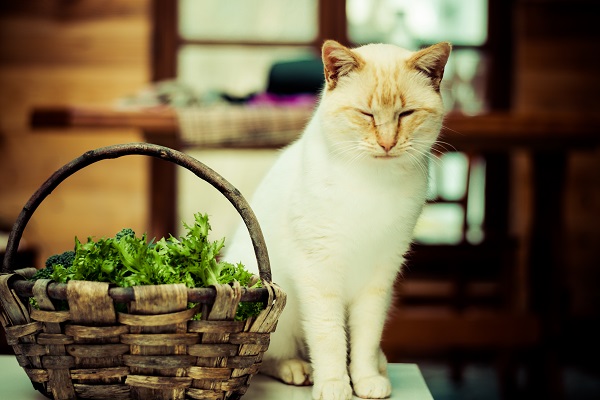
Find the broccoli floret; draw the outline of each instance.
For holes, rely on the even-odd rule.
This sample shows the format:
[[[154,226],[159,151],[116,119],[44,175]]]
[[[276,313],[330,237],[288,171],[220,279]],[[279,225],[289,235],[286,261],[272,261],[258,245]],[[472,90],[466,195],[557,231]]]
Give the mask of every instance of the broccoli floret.
[[[53,267],[54,266],[50,265],[45,268],[40,269],[29,279],[33,281],[39,279],[52,279]]]
[[[52,255],[48,258],[45,263],[46,268],[55,266],[59,264],[66,268],[72,267],[74,261],[75,253],[74,251],[67,251],[61,254]]]
[[[45,263],[45,268],[39,269],[29,280],[46,279],[52,279],[52,275],[54,272],[54,267],[58,265],[62,265],[65,269],[72,266],[75,256],[75,251],[67,251],[61,254],[56,254],[49,257],[48,258]]]
[[[116,234],[115,238],[118,242],[122,237],[129,236],[135,239],[135,232],[130,228],[125,228]]]

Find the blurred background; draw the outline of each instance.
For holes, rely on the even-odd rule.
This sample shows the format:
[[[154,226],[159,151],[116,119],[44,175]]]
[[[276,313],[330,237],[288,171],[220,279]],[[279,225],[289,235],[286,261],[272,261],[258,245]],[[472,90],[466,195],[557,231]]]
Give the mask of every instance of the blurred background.
[[[117,143],[154,141],[184,149],[223,175],[248,198],[283,144],[302,129],[278,126],[268,135],[288,138],[265,142],[258,127],[247,137],[247,124],[226,127],[232,136],[207,146],[195,133],[210,117],[216,131],[233,115],[264,106],[296,106],[309,117],[323,76],[318,53],[325,38],[351,45],[382,41],[413,49],[449,40],[455,47],[446,69],[442,94],[447,111],[468,122],[479,116],[501,114],[510,126],[511,116],[535,115],[538,120],[550,115],[566,127],[574,120],[598,127],[599,92],[598,13],[595,0],[139,0],[24,0],[0,3],[0,251],[23,204],[52,172],[87,150]],[[485,146],[485,151],[459,149],[442,138],[431,166],[430,200],[416,229],[416,242],[401,280],[397,284],[398,300],[385,333],[384,348],[391,362],[418,362],[435,399],[517,399],[521,398],[600,399],[599,331],[600,281],[600,150],[597,145],[545,149],[543,135],[532,146]],[[90,166],[67,180],[43,203],[27,227],[19,252],[19,263],[41,267],[48,256],[72,248],[74,236],[111,236],[125,226],[144,233],[158,211],[188,222],[197,211],[210,213],[214,237],[231,236],[239,218],[222,196],[184,170],[164,176],[152,174],[151,161],[140,157],[129,157]],[[172,110],[174,135],[151,136],[135,123],[114,126],[101,121],[56,129],[56,122],[31,126],[35,108],[64,106],[148,110],[145,115]],[[175,208],[158,210],[147,193],[176,190]]]

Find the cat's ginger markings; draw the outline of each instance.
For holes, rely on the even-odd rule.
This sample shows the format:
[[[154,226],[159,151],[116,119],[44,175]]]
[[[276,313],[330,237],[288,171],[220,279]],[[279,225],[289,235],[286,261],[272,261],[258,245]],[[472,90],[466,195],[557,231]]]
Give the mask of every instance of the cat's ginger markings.
[[[255,192],[252,205],[264,233],[271,261],[274,279],[287,293],[288,301],[264,358],[261,371],[287,383],[299,385],[314,382],[313,398],[327,400],[348,400],[353,393],[364,398],[384,398],[390,396],[391,388],[386,372],[386,360],[380,349],[381,335],[392,297],[392,288],[412,239],[412,233],[425,201],[428,183],[427,168],[431,147],[437,139],[445,115],[440,93],[440,83],[451,48],[448,43],[441,43],[416,52],[389,45],[377,44],[349,49],[334,41],[326,41],[322,49],[325,83],[320,102],[310,122],[299,139],[284,150]],[[225,255],[230,261],[250,263],[254,260],[251,242],[245,229],[239,229]]]

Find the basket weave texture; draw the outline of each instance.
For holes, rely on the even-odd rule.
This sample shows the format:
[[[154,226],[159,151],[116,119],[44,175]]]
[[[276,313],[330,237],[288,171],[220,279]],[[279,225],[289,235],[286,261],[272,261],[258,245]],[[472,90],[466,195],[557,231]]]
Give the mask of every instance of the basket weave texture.
[[[32,282],[27,280],[36,271],[33,267],[0,274],[0,320],[17,359],[36,389],[52,399],[239,399],[246,391],[252,378],[258,371],[272,332],[285,305],[285,293],[271,281],[268,263],[261,265],[266,256],[262,235],[251,213],[248,221],[249,206],[236,200],[232,201],[246,222],[255,246],[263,288],[257,289],[240,288],[239,284],[217,286],[205,289],[191,289],[182,284],[137,286],[124,293],[122,288],[111,288],[108,283],[77,281],[59,284],[43,279]],[[97,160],[131,154],[145,154],[169,160],[183,158],[195,166],[198,162],[173,150],[146,144],[132,144],[100,149],[93,158]],[[266,307],[258,316],[242,321],[234,321],[238,304],[248,298],[264,300]],[[4,269],[10,269],[11,258],[29,215],[15,223],[13,240],[9,239]],[[67,299],[69,311],[56,311],[57,299]],[[116,312],[115,303],[126,303],[127,312]],[[32,196],[33,203],[39,204],[48,191],[44,189],[42,196]],[[29,307],[30,296],[38,302],[39,310]],[[28,203],[23,213],[31,214],[36,207]],[[191,320],[198,311],[202,313],[202,320]],[[176,162],[195,171],[195,167]],[[195,308],[188,308],[188,303],[196,303]],[[228,192],[221,191],[230,199]]]

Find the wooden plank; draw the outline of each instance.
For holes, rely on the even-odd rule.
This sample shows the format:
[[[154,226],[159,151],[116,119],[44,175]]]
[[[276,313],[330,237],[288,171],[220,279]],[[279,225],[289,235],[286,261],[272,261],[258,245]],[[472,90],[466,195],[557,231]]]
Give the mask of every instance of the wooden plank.
[[[227,368],[200,367],[191,366],[188,370],[188,376],[195,379],[225,380],[229,379],[231,375],[231,369]]]
[[[46,333],[40,333],[37,338],[37,343],[45,345],[65,345],[73,343],[73,337],[66,335],[62,334]]]
[[[34,320],[42,322],[59,323],[67,321],[70,319],[70,311],[47,311],[35,309],[32,309],[30,313],[30,317]]]
[[[170,324],[185,322],[192,318],[198,311],[196,308],[193,308],[182,311],[162,314],[150,315],[139,315],[123,313],[118,313],[118,320],[121,324],[128,325],[155,326],[169,325]]]
[[[121,339],[122,343],[134,345],[155,346],[192,345],[198,343],[200,335],[193,333],[177,333],[159,334],[145,333],[143,334],[125,334],[121,335]]]
[[[129,332],[128,327],[124,326],[110,326],[98,327],[78,325],[67,325],[65,328],[65,334],[72,336],[76,339],[86,339],[109,338],[118,338],[120,335]]]
[[[3,18],[0,30],[6,36],[10,35],[10,40],[0,40],[0,63],[16,65],[66,65],[120,65],[135,64],[148,57],[149,47],[139,44],[149,41],[148,23],[144,15],[128,17],[116,17],[82,23],[76,23],[36,18]]]
[[[451,113],[446,117],[440,139],[448,143],[448,149],[507,149],[517,147],[529,148],[578,147],[600,144],[600,117],[595,114],[586,115],[571,113],[556,113],[550,114],[536,113],[526,114],[504,113],[494,113],[472,116]],[[108,107],[76,107],[36,107],[31,116],[31,124],[33,128],[64,127],[133,127],[143,129],[154,134],[177,135],[178,125],[175,111],[169,108],[120,110]],[[227,143],[232,148],[235,144]]]
[[[201,357],[216,357],[235,356],[239,349],[238,345],[223,343],[217,343],[215,344],[197,344],[188,346],[187,353],[194,356]]]
[[[585,115],[569,113],[561,114],[525,114],[494,113],[475,116],[466,116],[454,114],[449,114],[445,120],[440,138],[458,149],[501,150],[520,148],[536,148],[540,149],[556,147],[563,148],[567,147],[571,148],[575,147],[600,144],[600,137],[597,133],[600,126],[600,118],[596,115]]]
[[[192,378],[186,377],[167,377],[151,376],[129,375],[126,380],[126,385],[149,388],[152,389],[179,388],[186,388],[190,386],[192,382]]]
[[[33,1],[9,2],[3,3],[0,7],[0,11],[7,16],[16,17],[25,15],[59,19],[63,21],[104,19],[108,16],[115,16],[138,15],[145,12],[147,9],[148,0],[124,0],[107,2],[103,0],[91,0],[68,2],[57,0]]]
[[[186,355],[127,355],[123,355],[123,363],[128,366],[142,368],[156,368],[160,369],[173,368],[186,368],[194,364],[195,357]]]
[[[113,104],[121,97],[136,93],[149,80],[147,65],[131,63],[117,67],[92,65],[82,66],[57,65],[53,66],[35,65],[0,65],[0,85],[3,89],[4,96],[0,96],[0,107],[3,111],[2,116],[3,127],[9,134],[14,135],[24,136],[22,131],[29,129],[28,115],[31,109],[39,105],[58,104],[84,104],[88,105]]]
[[[419,351],[433,352],[457,349],[482,349],[515,348],[531,346],[537,343],[540,337],[540,327],[538,319],[532,316],[490,311],[484,312],[467,312],[459,313],[438,309],[402,310],[396,311],[390,318],[387,324],[382,343],[384,351],[396,354],[404,352]]]
[[[129,368],[125,367],[115,367],[113,368],[108,368],[86,369],[74,369],[70,371],[72,379],[80,380],[89,379],[96,379],[100,378],[104,379],[115,378],[120,378],[125,376],[129,374]]]
[[[95,399],[102,398],[114,400],[122,400],[131,399],[129,386],[117,384],[115,385],[110,385],[102,384],[98,385],[78,384],[74,384],[74,388],[79,398],[86,399]]]
[[[173,136],[177,128],[177,118],[173,110],[169,108],[156,108],[145,110],[136,109],[120,110],[104,107],[93,108],[89,107],[42,106],[33,109],[30,119],[31,128],[93,127],[98,128],[133,127],[148,131],[153,134],[162,133],[168,136]]]
[[[128,353],[130,349],[128,345],[124,344],[117,344],[105,344],[95,345],[91,344],[79,345],[72,345],[66,346],[66,350],[69,355],[76,357],[113,357],[121,355]]]
[[[71,356],[57,356],[47,355],[42,357],[42,363],[44,368],[49,369],[66,369],[73,368],[75,365],[74,358]]]

